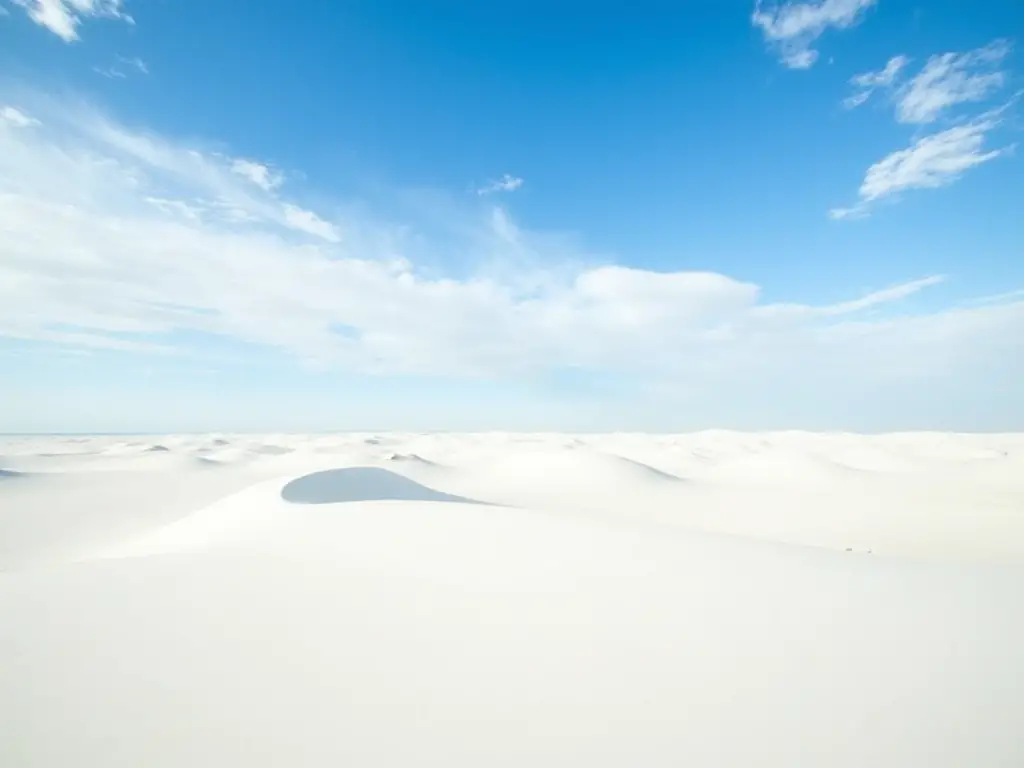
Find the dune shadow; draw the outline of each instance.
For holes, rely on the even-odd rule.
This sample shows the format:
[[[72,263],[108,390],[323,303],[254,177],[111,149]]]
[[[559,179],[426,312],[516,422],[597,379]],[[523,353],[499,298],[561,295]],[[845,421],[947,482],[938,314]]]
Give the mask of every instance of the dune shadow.
[[[261,455],[275,456],[284,455],[293,452],[293,448],[272,444],[264,444],[251,448],[252,452]]]
[[[300,504],[324,504],[348,502],[393,500],[400,501],[423,501],[479,504],[486,503],[434,490],[387,469],[368,467],[355,467],[326,470],[313,473],[292,480],[283,487],[281,495],[285,501]]]
[[[645,463],[621,456],[616,457],[626,464],[631,465],[650,475],[659,479],[674,482],[687,482],[684,478],[678,476],[656,468]]]
[[[0,479],[10,479],[24,477],[25,473],[13,470],[0,469]]]

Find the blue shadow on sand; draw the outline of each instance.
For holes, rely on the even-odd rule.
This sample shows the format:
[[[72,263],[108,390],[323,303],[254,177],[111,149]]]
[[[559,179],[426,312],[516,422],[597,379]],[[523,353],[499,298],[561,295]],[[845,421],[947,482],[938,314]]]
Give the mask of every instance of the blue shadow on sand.
[[[478,504],[482,502],[434,490],[389,470],[370,467],[356,467],[326,470],[310,474],[294,479],[283,487],[281,495],[285,501],[300,504],[324,504],[348,502],[389,500],[447,502]]]

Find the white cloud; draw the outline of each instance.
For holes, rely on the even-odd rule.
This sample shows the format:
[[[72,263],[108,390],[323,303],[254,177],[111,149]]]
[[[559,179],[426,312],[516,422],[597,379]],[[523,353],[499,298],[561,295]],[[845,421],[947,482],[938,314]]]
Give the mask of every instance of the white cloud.
[[[942,279],[929,277],[823,305],[765,302],[757,285],[722,274],[698,271],[656,272],[600,262],[553,237],[518,225],[506,210],[465,207],[455,220],[384,224],[366,214],[330,221],[236,175],[228,159],[148,134],[133,132],[101,116],[49,109],[42,130],[0,132],[0,336],[43,342],[70,349],[107,348],[133,354],[202,355],[189,339],[205,335],[285,351],[300,359],[356,371],[499,377],[576,367],[675,385],[721,398],[722,388],[776,382],[782,388],[818,375],[848,382],[907,375],[924,380],[949,366],[986,355],[1000,365],[1024,331],[1024,300],[913,314],[903,302]],[[428,265],[421,258],[424,233],[444,230],[456,234],[431,246],[446,258]],[[474,268],[493,259],[508,261],[508,271]]]
[[[891,58],[882,70],[856,75],[850,79],[850,83],[857,90],[843,101],[843,106],[849,109],[855,108],[866,102],[877,88],[890,88],[896,81],[899,75],[909,62],[909,58],[903,55],[898,55]]]
[[[902,70],[909,62],[909,58],[903,55],[898,55],[891,58],[883,69],[876,72],[869,72],[853,76],[850,81],[853,85],[864,88],[870,88],[891,85]]]
[[[927,288],[944,282],[946,278],[940,274],[892,286],[869,293],[856,299],[818,307],[789,304],[778,304],[756,308],[755,313],[761,317],[787,318],[805,317],[834,317],[858,313],[909,297]]]
[[[281,184],[283,179],[280,175],[272,172],[270,168],[264,164],[244,159],[235,159],[231,165],[231,171],[247,179],[258,186],[267,191],[273,190]]]
[[[7,126],[15,128],[26,128],[36,126],[40,124],[38,120],[13,107],[8,105],[0,108],[0,127]]]
[[[803,2],[766,5],[758,0],[751,18],[752,24],[762,30],[765,40],[779,51],[782,62],[788,67],[794,69],[808,69],[816,62],[819,53],[811,47],[828,28],[843,29],[858,24],[866,10],[875,4],[878,0],[810,0]]]
[[[253,183],[251,178],[240,178],[232,161],[215,152],[205,152],[172,143],[155,136],[129,131],[94,112],[83,110],[67,113],[49,103],[54,115],[54,129],[74,134],[77,153],[93,159],[84,167],[114,165],[124,169],[125,175],[138,188],[151,185],[145,197],[169,199],[173,196],[163,193],[168,188],[187,193],[190,204],[202,199],[210,216],[237,223],[247,222],[265,227],[275,227],[332,241],[338,237],[335,227],[293,201],[281,199],[271,184],[269,189]],[[21,173],[26,174],[30,171],[21,164]]]
[[[791,69],[802,70],[811,68],[816,62],[818,58],[818,52],[810,49],[795,48],[784,52],[782,58],[783,63]]]
[[[1011,44],[1005,40],[997,40],[984,47],[965,53],[947,53],[930,57],[922,69],[897,93],[896,112],[897,120],[902,123],[923,124],[933,122],[947,110],[957,104],[983,101],[1005,83],[1005,73],[997,69],[1011,51]]]
[[[524,181],[522,178],[512,176],[509,174],[504,174],[501,178],[489,182],[476,190],[478,195],[486,195],[498,192],[509,192],[517,190],[523,185]]]
[[[988,304],[1001,304],[1018,300],[1024,300],[1024,289],[1015,289],[1017,290],[1008,291],[993,295],[977,297],[965,303],[969,305]]]
[[[181,200],[169,199],[149,196],[144,198],[144,200],[166,214],[173,216],[179,216],[197,222],[201,221],[203,209],[201,206]]]
[[[72,42],[79,38],[77,29],[83,19],[91,17],[118,19],[133,23],[131,17],[125,13],[122,0],[11,0],[17,5],[24,7],[30,18],[38,24],[48,29],[66,42]]]
[[[870,90],[862,90],[848,96],[842,103],[845,109],[853,109],[865,103],[870,98],[871,92]]]
[[[300,208],[290,203],[284,203],[285,221],[293,228],[316,236],[333,243],[340,242],[340,236],[334,225],[322,219],[316,214],[311,211]]]
[[[105,77],[112,79],[126,79],[129,71],[139,74],[149,74],[149,69],[147,64],[142,60],[138,58],[128,58],[117,56],[118,65],[106,67],[94,66],[93,71]]]
[[[100,75],[109,79],[125,79],[127,76],[125,72],[114,67],[101,67],[97,66],[93,67],[93,71]]]
[[[989,113],[971,122],[920,138],[909,147],[892,153],[869,167],[859,190],[859,201],[854,207],[833,209],[830,213],[831,218],[840,219],[866,215],[871,204],[909,189],[937,188],[950,184],[971,168],[999,157],[1006,149],[984,150],[985,136],[999,124],[998,113]]]

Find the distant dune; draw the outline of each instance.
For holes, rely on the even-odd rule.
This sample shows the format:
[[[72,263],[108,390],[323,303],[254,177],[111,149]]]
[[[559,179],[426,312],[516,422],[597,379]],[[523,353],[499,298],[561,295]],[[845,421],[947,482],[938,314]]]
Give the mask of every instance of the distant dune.
[[[411,434],[3,438],[0,444],[0,766],[247,766],[658,766],[806,768],[1015,768],[1024,765],[1024,611],[1024,435],[739,433],[709,432],[681,436],[615,435]]]

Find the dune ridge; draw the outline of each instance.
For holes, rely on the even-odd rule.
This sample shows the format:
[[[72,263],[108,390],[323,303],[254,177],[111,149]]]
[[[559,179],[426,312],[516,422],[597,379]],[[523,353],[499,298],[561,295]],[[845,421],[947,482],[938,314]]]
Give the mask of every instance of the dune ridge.
[[[0,440],[0,658],[6,666],[0,693],[0,764],[45,768],[69,765],[182,767],[195,765],[312,766],[656,766],[807,768],[1015,767],[1024,763],[1020,727],[1024,696],[1024,436],[750,434],[712,432],[689,435],[180,435]]]

